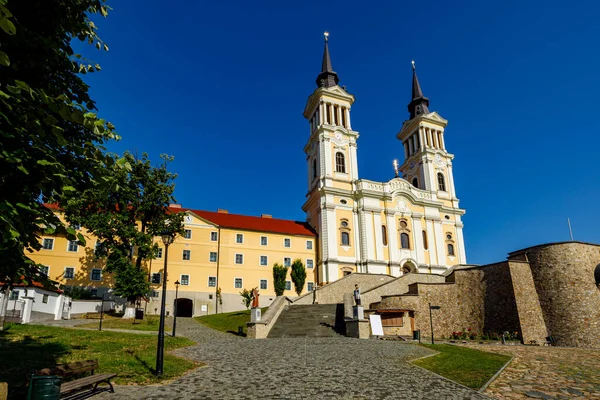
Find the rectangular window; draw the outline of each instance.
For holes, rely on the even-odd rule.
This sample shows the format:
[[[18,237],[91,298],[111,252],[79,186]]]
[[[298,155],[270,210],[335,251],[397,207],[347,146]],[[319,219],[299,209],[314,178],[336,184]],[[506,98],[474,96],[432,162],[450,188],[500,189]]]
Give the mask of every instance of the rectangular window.
[[[241,244],[243,243],[243,234],[236,234],[236,243]]]
[[[73,279],[74,277],[74,268],[72,267],[66,267],[64,271],[64,279]]]
[[[308,250],[312,250],[313,248],[313,242],[311,240],[307,240],[306,243],[306,249]]]
[[[161,273],[152,273],[152,275],[151,280],[152,284],[160,284],[161,282]]]
[[[160,297],[159,296],[159,292],[157,291],[152,291],[151,296],[151,297],[156,298]]]
[[[260,282],[260,289],[262,290],[266,290],[268,286],[267,285],[267,279],[261,279]]]
[[[307,285],[307,291],[309,291],[309,292],[314,290],[314,283],[312,282],[308,282]]]
[[[306,267],[309,268],[313,268],[314,266],[314,261],[311,259],[307,259],[306,262]]]
[[[261,236],[261,239],[260,240],[261,246],[267,246],[268,242],[268,238],[265,236]]]
[[[291,258],[284,258],[284,266],[286,267],[290,267],[291,265]]]
[[[40,268],[40,272],[41,274],[47,276],[45,277],[49,276],[49,266],[41,266]]]
[[[210,252],[209,261],[212,262],[217,262],[217,252]]]
[[[183,260],[190,260],[191,258],[191,251],[189,250],[183,250],[182,257]]]
[[[260,265],[263,266],[267,266],[268,264],[268,257],[266,256],[260,256]]]
[[[43,241],[43,249],[48,250],[53,250],[54,240],[55,239],[49,238],[44,238]]]
[[[19,291],[15,290],[12,290],[9,298],[11,300],[17,300],[19,297]]]
[[[235,263],[238,264],[243,264],[243,254],[236,254],[235,257]]]
[[[188,286],[189,284],[190,279],[188,274],[182,274],[180,278],[180,284],[183,286]]]
[[[49,296],[48,294],[44,294],[43,297],[43,301],[41,301],[45,304],[49,303],[48,302]]]
[[[91,274],[91,280],[94,281],[100,281],[101,279],[101,269],[92,269]]]
[[[163,250],[162,248],[157,248],[156,250],[155,257],[159,259],[160,258],[162,258],[162,254]]]
[[[208,287],[216,287],[216,277],[212,276],[209,276],[208,279]]]
[[[286,281],[285,284],[285,290],[291,290],[291,281]]]
[[[284,247],[289,248],[291,247],[291,239],[287,238],[285,238],[284,241]]]
[[[213,241],[217,241],[218,239],[218,233],[216,232],[211,232],[210,236],[210,240]]]
[[[235,280],[234,285],[236,289],[241,289],[243,286],[243,282],[242,278],[235,278]]]
[[[78,246],[77,241],[69,241],[67,251],[72,252],[77,252],[78,250]]]
[[[184,232],[184,239],[191,239],[192,237],[192,231],[189,229],[185,229]]]

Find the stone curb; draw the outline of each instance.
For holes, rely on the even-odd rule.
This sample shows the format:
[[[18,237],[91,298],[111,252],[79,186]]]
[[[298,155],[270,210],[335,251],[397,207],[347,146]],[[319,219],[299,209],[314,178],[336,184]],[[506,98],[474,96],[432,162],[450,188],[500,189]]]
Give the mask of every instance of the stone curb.
[[[444,380],[451,382],[468,390],[474,393],[476,393],[489,399],[493,400],[493,398],[485,394],[452,380],[436,373],[427,369],[414,364],[414,360],[415,361],[422,359],[427,358],[440,354],[441,353],[436,351],[434,354],[429,355],[409,360],[411,366],[415,367],[432,374]]]
[[[516,357],[512,357],[489,379],[479,390],[479,392],[482,393],[486,390],[489,385],[498,378],[498,377],[507,367],[514,359]]]

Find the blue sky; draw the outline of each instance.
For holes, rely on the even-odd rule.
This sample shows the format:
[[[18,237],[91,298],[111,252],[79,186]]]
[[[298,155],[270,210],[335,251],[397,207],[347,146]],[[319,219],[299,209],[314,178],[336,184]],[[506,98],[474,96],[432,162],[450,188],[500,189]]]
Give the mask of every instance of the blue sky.
[[[447,149],[455,155],[454,172],[457,194],[467,212],[463,220],[468,262],[483,263],[503,260],[507,252],[544,242],[569,240],[567,220],[570,216],[576,240],[600,243],[600,215],[598,211],[600,127],[597,94],[600,90],[600,57],[598,50],[600,4],[591,2],[518,1],[486,2],[477,1],[379,2],[373,7],[357,1],[254,2],[156,1],[136,2],[131,0],[108,3],[114,8],[107,19],[98,20],[99,33],[111,49],[106,54],[87,49],[86,54],[103,66],[102,72],[86,76],[102,117],[114,123],[123,140],[109,145],[111,151],[147,152],[157,163],[162,152],[176,157],[170,168],[178,174],[176,196],[182,205],[211,211],[221,207],[235,213],[305,220],[301,208],[307,191],[304,146],[310,133],[302,112],[320,68],[324,31],[329,31],[332,61],[341,83],[357,98],[352,110],[352,127],[361,134],[358,143],[359,177],[381,181],[393,178],[392,159],[403,159],[401,143],[394,137],[408,115],[406,106],[410,100],[411,60],[415,60],[421,85],[434,110],[450,121],[445,136]]]

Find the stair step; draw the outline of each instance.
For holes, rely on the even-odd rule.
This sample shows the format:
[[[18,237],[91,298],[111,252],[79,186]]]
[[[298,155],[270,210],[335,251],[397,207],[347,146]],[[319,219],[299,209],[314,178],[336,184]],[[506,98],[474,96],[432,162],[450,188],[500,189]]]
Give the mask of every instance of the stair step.
[[[296,337],[335,337],[339,335],[334,329],[338,308],[338,304],[328,304],[324,305],[292,305],[285,308],[267,337],[271,338]]]

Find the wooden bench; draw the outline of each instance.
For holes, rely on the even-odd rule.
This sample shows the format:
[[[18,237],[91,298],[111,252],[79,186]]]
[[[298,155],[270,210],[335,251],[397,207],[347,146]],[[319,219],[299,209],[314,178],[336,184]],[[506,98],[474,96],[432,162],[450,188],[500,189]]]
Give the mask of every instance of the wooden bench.
[[[60,364],[53,368],[46,368],[38,371],[33,375],[44,376],[49,376],[54,375],[67,379],[83,375],[89,372],[92,374],[73,380],[67,381],[61,384],[60,392],[61,396],[69,394],[73,392],[85,389],[91,389],[91,394],[98,391],[98,385],[103,382],[108,384],[110,388],[110,392],[114,393],[114,389],[110,380],[118,374],[111,373],[94,374],[94,370],[98,368],[98,360],[88,360],[86,361],[81,361],[68,364]]]

